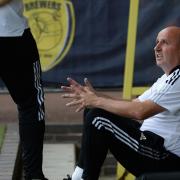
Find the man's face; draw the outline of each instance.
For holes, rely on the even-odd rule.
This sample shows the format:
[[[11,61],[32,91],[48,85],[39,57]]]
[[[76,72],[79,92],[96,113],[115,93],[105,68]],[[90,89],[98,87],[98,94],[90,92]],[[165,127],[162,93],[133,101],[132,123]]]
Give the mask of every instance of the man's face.
[[[170,72],[175,66],[179,65],[180,59],[180,50],[179,35],[179,31],[176,29],[171,28],[167,28],[161,31],[160,31],[157,37],[156,44],[155,48],[154,46],[156,61],[157,65],[167,72]]]

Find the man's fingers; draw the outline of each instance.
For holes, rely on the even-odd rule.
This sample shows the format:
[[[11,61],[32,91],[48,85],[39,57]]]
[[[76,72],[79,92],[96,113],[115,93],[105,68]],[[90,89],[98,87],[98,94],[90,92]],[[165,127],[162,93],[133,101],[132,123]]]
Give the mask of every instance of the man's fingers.
[[[69,77],[68,76],[67,80],[71,85],[80,86],[81,86],[78,82],[73,79]]]
[[[84,82],[87,87],[92,91],[94,91],[94,88],[93,87],[87,78],[84,78]]]
[[[73,90],[80,92],[80,91],[84,91],[84,87],[76,81],[73,79],[68,77],[67,80],[72,88],[73,88]]]
[[[61,86],[61,89],[64,91],[69,92],[73,91],[71,87],[67,86]]]
[[[79,112],[85,108],[84,105],[80,105],[75,111],[75,112]]]
[[[79,95],[72,93],[66,93],[61,96],[64,98],[73,98],[77,99],[80,98],[80,95]]]
[[[69,107],[77,105],[82,104],[83,100],[82,99],[80,100],[75,100],[68,103],[65,105]]]

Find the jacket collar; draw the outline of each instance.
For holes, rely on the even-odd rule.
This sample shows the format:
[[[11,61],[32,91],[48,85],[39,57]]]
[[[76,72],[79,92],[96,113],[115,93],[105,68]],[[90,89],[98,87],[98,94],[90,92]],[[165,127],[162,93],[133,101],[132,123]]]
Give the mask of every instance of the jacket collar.
[[[173,73],[175,70],[180,69],[180,65],[177,66],[171,70],[169,74]]]

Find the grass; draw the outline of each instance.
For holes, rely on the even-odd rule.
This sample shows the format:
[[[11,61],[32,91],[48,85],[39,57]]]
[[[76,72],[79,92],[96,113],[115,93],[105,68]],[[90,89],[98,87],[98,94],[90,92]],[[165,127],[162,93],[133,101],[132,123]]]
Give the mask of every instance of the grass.
[[[6,129],[6,126],[2,124],[0,124],[0,151],[3,143],[3,142]]]

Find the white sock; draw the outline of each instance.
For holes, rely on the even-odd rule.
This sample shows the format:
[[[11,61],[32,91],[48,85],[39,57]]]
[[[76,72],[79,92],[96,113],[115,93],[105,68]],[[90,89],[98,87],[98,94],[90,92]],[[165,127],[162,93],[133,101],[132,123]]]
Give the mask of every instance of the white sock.
[[[72,175],[72,180],[81,180],[81,178],[83,173],[83,169],[77,166],[76,167]]]

